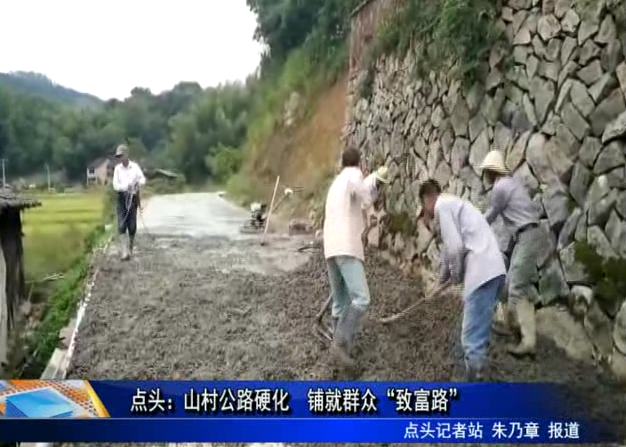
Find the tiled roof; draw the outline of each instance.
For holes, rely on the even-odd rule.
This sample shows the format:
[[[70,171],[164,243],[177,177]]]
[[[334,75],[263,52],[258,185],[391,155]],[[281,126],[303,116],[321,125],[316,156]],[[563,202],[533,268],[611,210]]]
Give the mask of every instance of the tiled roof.
[[[32,198],[25,197],[21,197],[17,195],[13,192],[7,189],[0,188],[0,210],[7,208],[14,208],[23,209],[36,207],[41,206],[41,202],[36,199]]]

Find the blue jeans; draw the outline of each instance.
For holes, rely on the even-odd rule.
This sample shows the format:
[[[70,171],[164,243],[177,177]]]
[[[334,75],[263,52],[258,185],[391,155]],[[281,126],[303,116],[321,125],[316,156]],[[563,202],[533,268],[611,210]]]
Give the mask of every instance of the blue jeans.
[[[494,314],[495,307],[499,297],[499,293],[505,280],[505,275],[494,278],[483,284],[469,295],[464,298],[463,318],[462,327],[461,341],[464,352],[465,362],[466,368],[478,369],[484,366],[487,360],[489,338],[491,325]]]
[[[332,317],[339,318],[347,307],[350,304],[362,311],[366,310],[370,302],[370,297],[369,290],[362,261],[356,257],[348,256],[336,256],[326,260],[328,270],[331,293],[333,299],[332,308]]]

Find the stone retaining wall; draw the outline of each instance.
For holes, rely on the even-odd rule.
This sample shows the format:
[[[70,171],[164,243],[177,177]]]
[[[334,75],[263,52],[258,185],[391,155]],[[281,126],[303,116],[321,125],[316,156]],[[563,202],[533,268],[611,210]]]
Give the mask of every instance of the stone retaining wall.
[[[494,48],[485,64],[484,80],[467,89],[444,73],[431,73],[427,79],[418,79],[411,73],[414,62],[410,55],[401,59],[388,57],[378,61],[372,96],[368,99],[358,97],[359,84],[365,72],[349,81],[350,107],[344,135],[347,144],[361,148],[372,167],[385,162],[394,180],[388,188],[377,235],[370,237],[392,261],[400,263],[419,258],[429,267],[439,264],[438,244],[425,226],[414,222],[419,181],[435,177],[446,189],[484,208],[488,194],[477,167],[493,146],[504,152],[507,167],[527,183],[542,214],[541,227],[548,242],[538,261],[541,273],[536,285],[536,302],[542,306],[566,302],[593,344],[596,357],[626,379],[626,305],[622,296],[608,304],[597,301],[584,269],[574,261],[574,244],[586,239],[605,257],[626,257],[626,33],[617,26],[616,12],[599,1],[585,11],[566,0],[510,0],[502,7],[499,22],[512,46],[510,53]],[[494,227],[504,248],[509,239],[499,222]]]

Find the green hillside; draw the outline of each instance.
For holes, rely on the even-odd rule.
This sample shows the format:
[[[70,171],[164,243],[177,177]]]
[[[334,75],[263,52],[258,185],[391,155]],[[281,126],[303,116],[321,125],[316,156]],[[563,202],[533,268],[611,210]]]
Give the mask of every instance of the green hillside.
[[[45,99],[59,102],[68,105],[74,105],[80,107],[86,107],[101,104],[102,100],[96,96],[78,91],[55,83],[43,74],[17,71],[19,72],[0,73],[0,86],[4,86],[15,92],[36,96]]]

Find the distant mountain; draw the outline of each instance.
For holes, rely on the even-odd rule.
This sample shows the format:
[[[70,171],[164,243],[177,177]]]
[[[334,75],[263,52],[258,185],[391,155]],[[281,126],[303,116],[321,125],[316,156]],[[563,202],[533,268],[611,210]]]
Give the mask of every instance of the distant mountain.
[[[75,90],[55,83],[43,74],[17,71],[19,72],[0,73],[0,86],[5,86],[10,89],[17,92],[37,96],[42,98],[80,107],[88,107],[98,105],[104,102],[101,99],[93,95],[81,92]]]

